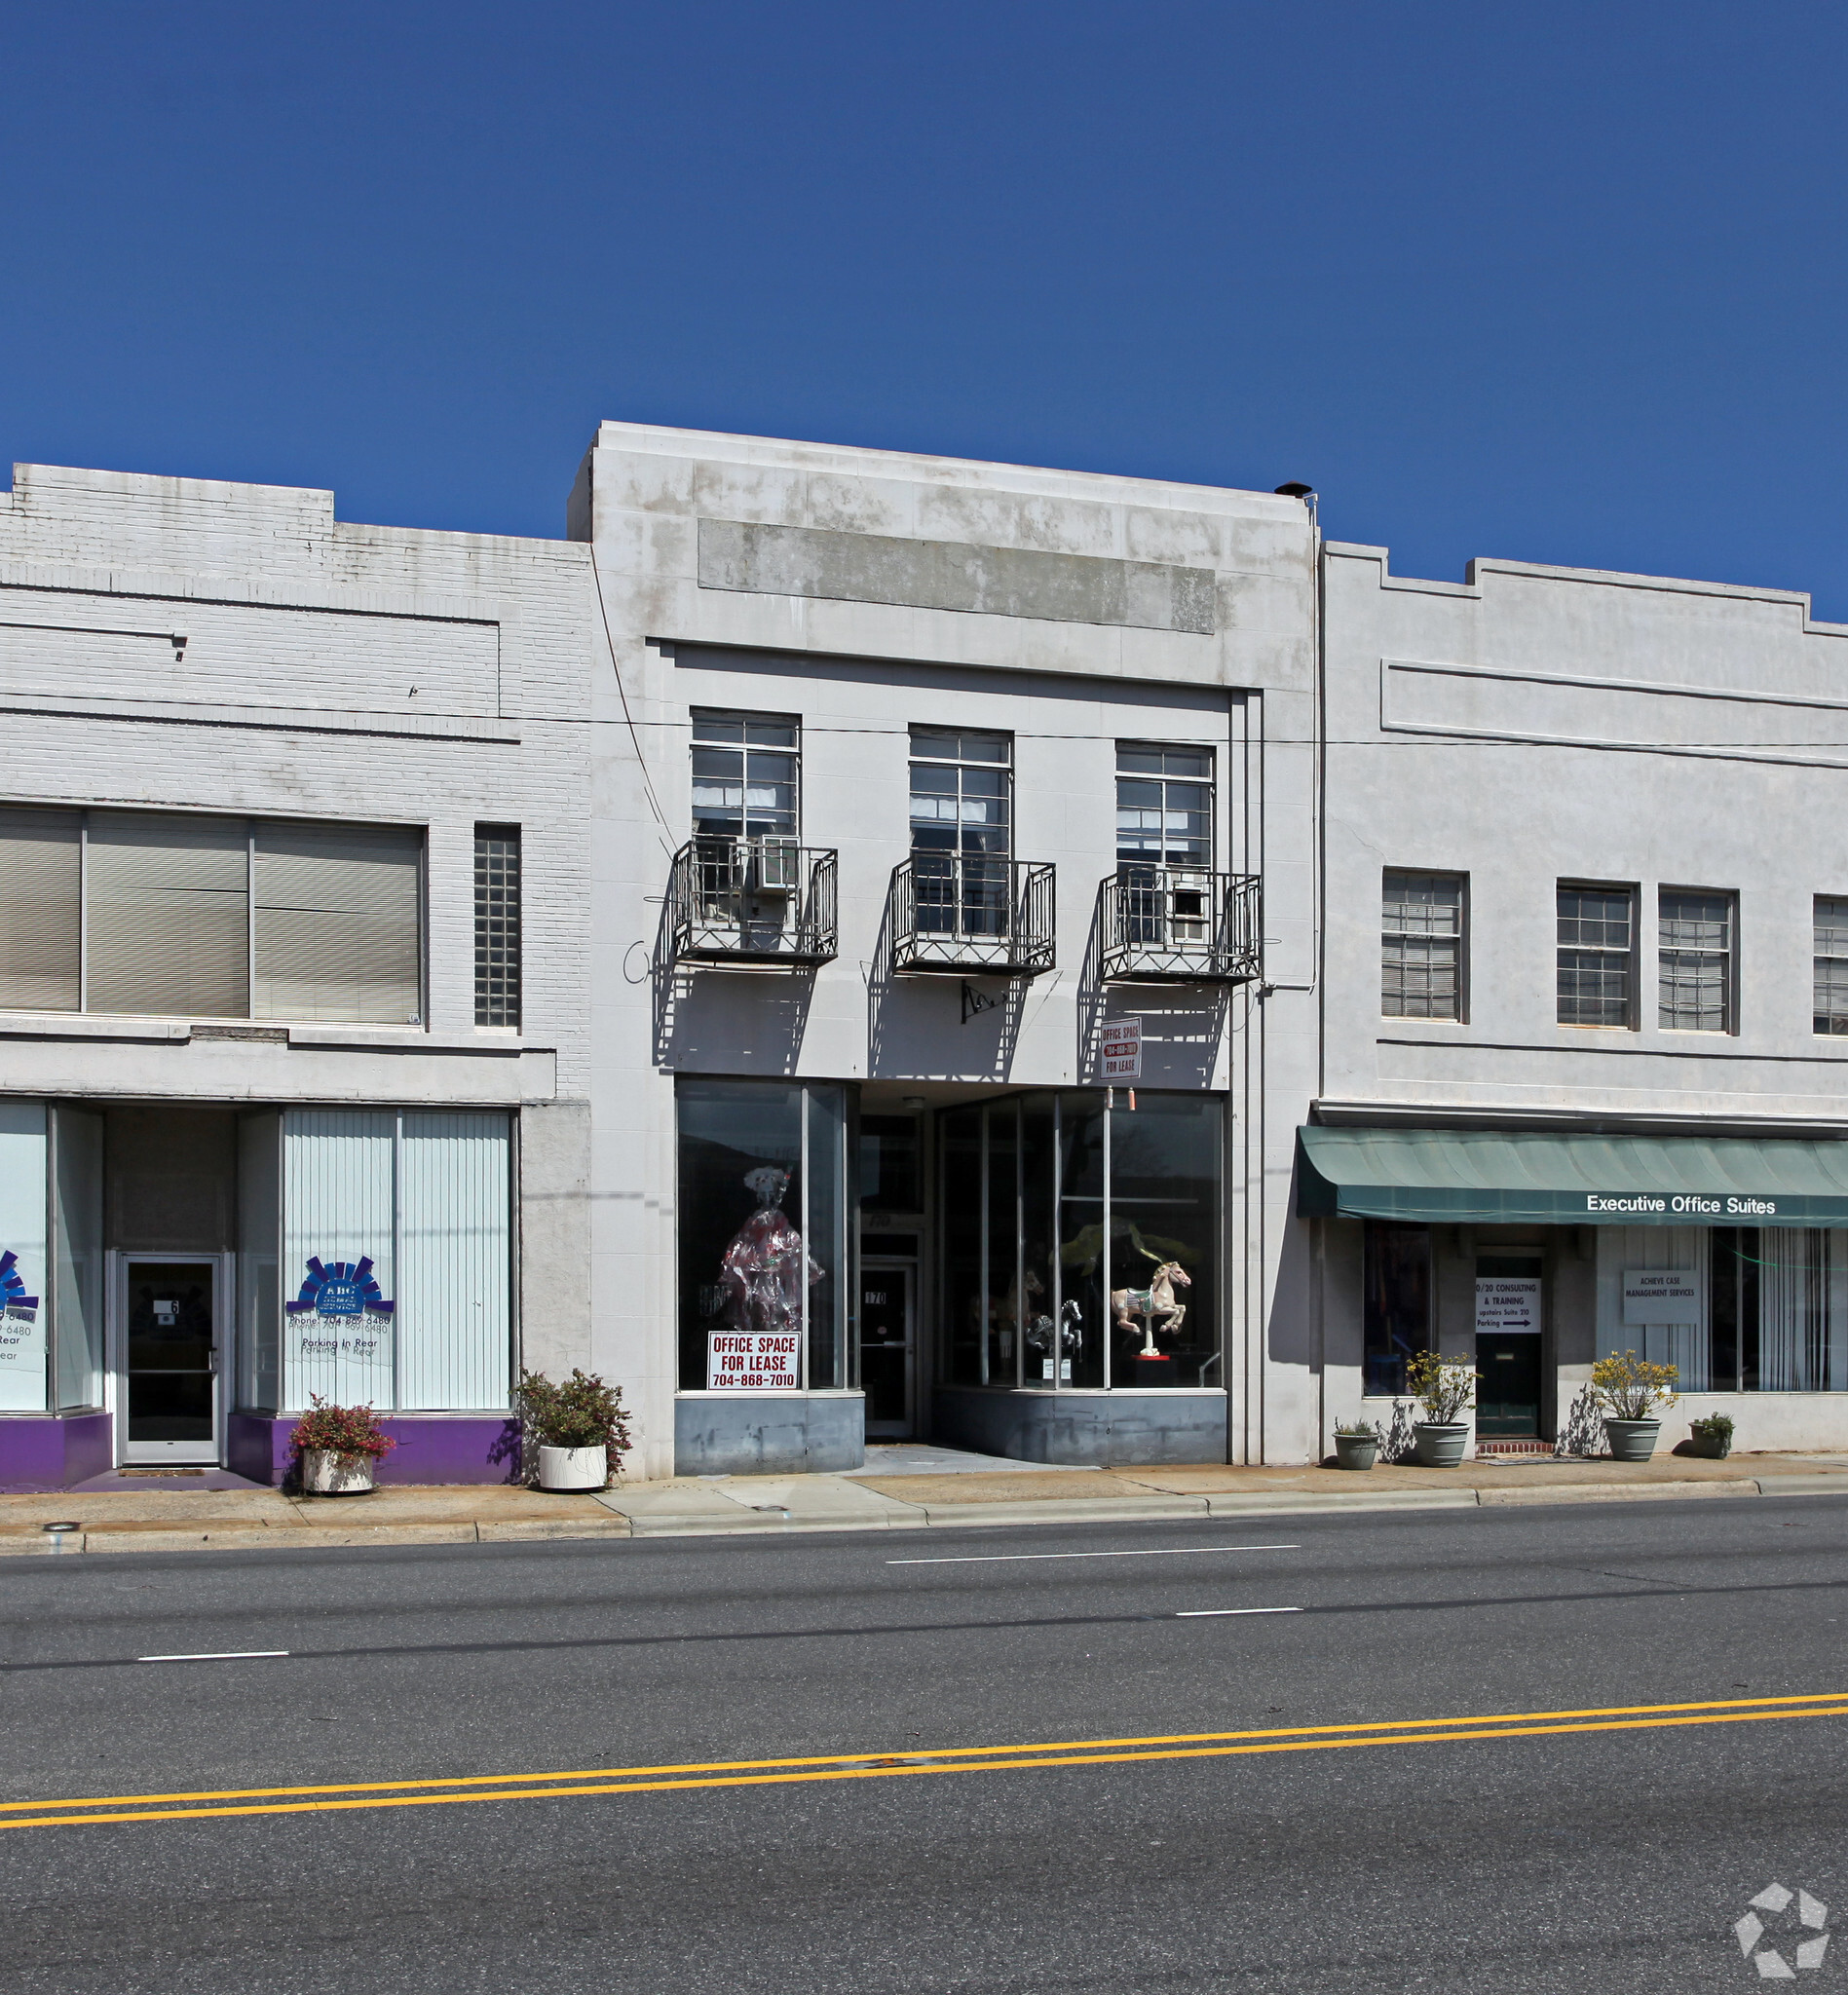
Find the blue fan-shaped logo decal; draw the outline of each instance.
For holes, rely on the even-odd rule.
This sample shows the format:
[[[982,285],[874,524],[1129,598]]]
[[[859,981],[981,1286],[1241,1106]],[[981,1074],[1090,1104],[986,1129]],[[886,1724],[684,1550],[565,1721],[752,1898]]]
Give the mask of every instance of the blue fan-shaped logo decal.
[[[314,1313],[324,1318],[356,1318],[365,1314],[392,1315],[396,1302],[385,1299],[373,1274],[374,1261],[367,1256],[353,1263],[338,1261],[325,1265],[318,1256],[307,1261],[308,1272],[297,1298],[284,1303],[287,1314]]]
[[[38,1296],[26,1294],[23,1278],[18,1270],[16,1254],[10,1250],[0,1256],[0,1307],[8,1314],[18,1313],[24,1316],[35,1316],[39,1300]]]

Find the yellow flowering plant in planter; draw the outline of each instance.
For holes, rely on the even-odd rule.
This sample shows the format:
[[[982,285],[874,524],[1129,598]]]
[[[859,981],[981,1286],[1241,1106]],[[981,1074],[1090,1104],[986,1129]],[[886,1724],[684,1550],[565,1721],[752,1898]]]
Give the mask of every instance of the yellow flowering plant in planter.
[[[1458,1466],[1468,1440],[1468,1423],[1461,1417],[1472,1405],[1478,1374],[1472,1361],[1426,1350],[1418,1353],[1407,1367],[1407,1380],[1425,1417],[1414,1425],[1415,1457],[1420,1466]]]
[[[1593,1365],[1591,1378],[1592,1394],[1603,1417],[1606,1441],[1613,1460],[1647,1461],[1652,1454],[1660,1429],[1660,1412],[1676,1403],[1678,1368],[1649,1363],[1632,1351],[1612,1352]]]

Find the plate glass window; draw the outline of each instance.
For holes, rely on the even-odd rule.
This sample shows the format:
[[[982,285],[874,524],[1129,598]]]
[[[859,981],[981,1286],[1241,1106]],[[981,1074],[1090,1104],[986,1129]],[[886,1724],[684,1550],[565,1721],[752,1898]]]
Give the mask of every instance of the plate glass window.
[[[1009,886],[1012,845],[1012,736],[962,730],[913,727],[910,731],[910,818],[918,931],[923,934],[1002,937],[1008,932]]]
[[[1404,1394],[1408,1389],[1407,1369],[1412,1359],[1430,1345],[1431,1264],[1429,1228],[1423,1225],[1367,1220],[1364,1237],[1364,1389],[1369,1395]]]
[[[1663,888],[1659,902],[1658,968],[1659,972],[1659,1025],[1664,1030],[1723,1033],[1732,1031],[1732,952],[1734,906],[1731,894]]]
[[[1462,875],[1388,870],[1383,874],[1381,1003],[1383,1016],[1454,1020],[1460,1017],[1463,884]]]
[[[1557,1018],[1564,1025],[1625,1028],[1633,1024],[1635,896],[1631,888],[1561,884],[1557,890]]]
[[[1848,897],[1817,896],[1814,906],[1814,1032],[1819,1035],[1848,1035]]]

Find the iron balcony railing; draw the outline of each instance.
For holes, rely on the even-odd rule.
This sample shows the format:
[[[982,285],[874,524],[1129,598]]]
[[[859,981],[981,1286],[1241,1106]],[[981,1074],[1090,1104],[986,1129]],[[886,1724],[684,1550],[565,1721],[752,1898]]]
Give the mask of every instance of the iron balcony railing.
[[[674,960],[709,963],[819,964],[838,955],[837,855],[834,849],[803,847],[790,838],[698,835],[678,850],[672,862],[668,908]]]
[[[1053,969],[1055,957],[1054,867],[1049,863],[1024,862],[992,855],[920,852],[894,869],[889,896],[894,968],[896,972],[971,971],[1032,977]]]
[[[1261,879],[1164,864],[1125,863],[1101,885],[1102,971],[1105,981],[1192,981],[1237,983],[1258,979],[1262,971]]]

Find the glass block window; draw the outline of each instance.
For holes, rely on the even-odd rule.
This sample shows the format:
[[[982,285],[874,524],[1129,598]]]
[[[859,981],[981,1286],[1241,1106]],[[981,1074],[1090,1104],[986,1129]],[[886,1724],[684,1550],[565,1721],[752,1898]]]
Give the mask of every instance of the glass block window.
[[[1383,1016],[1457,1020],[1460,1016],[1461,963],[1464,880],[1462,875],[1388,870],[1383,875],[1382,909],[1381,1008]]]
[[[475,836],[475,944],[474,966],[475,1019],[476,1026],[518,1028],[521,1023],[521,852],[519,828],[507,826],[477,826]]]
[[[1732,1030],[1732,962],[1733,900],[1731,894],[1664,888],[1659,899],[1658,969],[1659,973],[1659,1025],[1665,1030],[1726,1033]]]
[[[1814,905],[1814,1030],[1817,1035],[1848,1035],[1848,897],[1817,896]]]
[[[1633,1023],[1635,895],[1629,887],[1584,886],[1561,883],[1557,890],[1557,1018],[1561,1025],[1629,1028]]]

